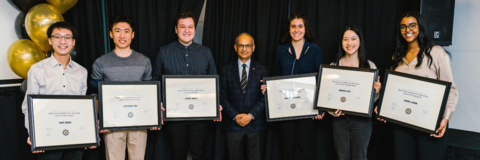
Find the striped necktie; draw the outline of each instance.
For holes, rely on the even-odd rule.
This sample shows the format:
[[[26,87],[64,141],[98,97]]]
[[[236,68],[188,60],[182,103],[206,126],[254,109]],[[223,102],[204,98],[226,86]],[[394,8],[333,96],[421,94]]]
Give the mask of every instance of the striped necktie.
[[[246,85],[247,85],[246,83],[247,79],[246,68],[246,64],[243,64],[242,76],[241,81],[241,85],[243,93],[244,95],[246,92]]]

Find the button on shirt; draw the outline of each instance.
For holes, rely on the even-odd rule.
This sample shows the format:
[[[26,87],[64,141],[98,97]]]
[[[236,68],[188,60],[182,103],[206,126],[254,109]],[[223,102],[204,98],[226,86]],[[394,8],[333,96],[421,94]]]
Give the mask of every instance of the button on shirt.
[[[22,104],[22,111],[25,116],[25,127],[29,130],[28,112],[28,108],[27,95],[30,94],[62,95],[85,95],[87,88],[87,76],[88,72],[85,68],[70,59],[66,69],[52,56],[31,66],[30,70],[28,71],[28,75],[27,86],[28,86],[24,100]]]
[[[249,69],[251,61],[251,59],[250,59],[245,63],[243,63],[239,58],[238,60],[239,70],[239,74],[240,80],[240,82],[242,78],[243,64],[246,64],[245,71],[246,69],[247,80],[248,82]]]
[[[215,75],[217,74],[214,60],[210,49],[194,42],[190,45],[186,46],[177,41],[175,41],[165,46],[161,47],[159,52],[156,57],[155,61],[153,62],[152,81],[161,81],[162,75]]]

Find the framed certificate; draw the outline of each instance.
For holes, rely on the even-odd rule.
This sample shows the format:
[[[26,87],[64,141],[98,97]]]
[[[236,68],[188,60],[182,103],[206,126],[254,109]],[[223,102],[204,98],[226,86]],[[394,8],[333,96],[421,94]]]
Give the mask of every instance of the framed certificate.
[[[268,77],[264,77],[264,83],[267,87],[265,93],[265,97],[267,122],[291,120],[312,118],[319,114],[318,110],[314,109],[314,105],[316,85],[316,79],[317,73],[311,73],[309,74],[302,74],[286,76]]]
[[[163,100],[165,109],[164,118],[165,121],[177,121],[200,120],[212,120],[219,119],[220,114],[219,111],[219,75],[162,75],[163,95]]]
[[[156,81],[146,81],[124,82],[107,82],[101,81],[99,84],[99,101],[100,123],[101,129],[114,130],[149,129],[155,127],[161,128],[161,116],[160,87],[160,82]]]
[[[41,150],[54,150],[61,149],[80,148],[100,145],[99,141],[98,128],[96,114],[96,98],[92,96],[54,95],[28,95],[27,99],[29,112],[28,111],[29,120],[30,136],[32,144],[31,149],[32,151]]]
[[[377,79],[378,74],[378,70],[373,69],[345,67],[326,65],[320,65],[318,81],[318,88],[316,91],[315,108],[320,110],[331,111],[335,111],[339,109],[346,114],[367,117],[372,117],[372,110],[375,98],[375,90],[373,87],[374,83]]]
[[[432,134],[436,133],[436,130],[440,125],[448,98],[451,86],[451,82],[447,82],[398,72],[387,70],[385,74],[384,87],[378,108],[379,113],[377,116],[388,121],[401,125]]]

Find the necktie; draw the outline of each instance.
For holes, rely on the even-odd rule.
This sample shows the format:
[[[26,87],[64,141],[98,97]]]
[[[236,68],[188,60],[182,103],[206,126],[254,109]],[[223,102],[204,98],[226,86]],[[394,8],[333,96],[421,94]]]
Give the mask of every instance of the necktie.
[[[246,92],[246,83],[247,79],[246,68],[246,64],[243,64],[242,76],[241,81],[241,85],[243,93],[244,95]]]

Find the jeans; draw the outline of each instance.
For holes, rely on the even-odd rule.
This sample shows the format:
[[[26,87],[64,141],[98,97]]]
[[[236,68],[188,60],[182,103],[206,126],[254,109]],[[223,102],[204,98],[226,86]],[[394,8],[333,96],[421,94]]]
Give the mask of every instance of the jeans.
[[[363,117],[347,115],[338,117],[334,117],[332,121],[332,125],[334,140],[335,147],[337,154],[339,160],[367,160],[367,150],[371,135],[372,135],[372,119],[368,117]]]

